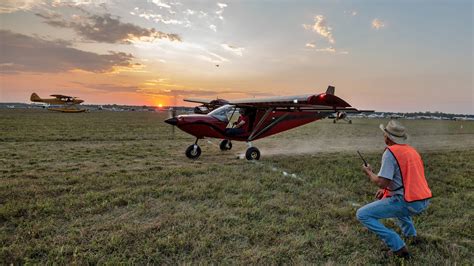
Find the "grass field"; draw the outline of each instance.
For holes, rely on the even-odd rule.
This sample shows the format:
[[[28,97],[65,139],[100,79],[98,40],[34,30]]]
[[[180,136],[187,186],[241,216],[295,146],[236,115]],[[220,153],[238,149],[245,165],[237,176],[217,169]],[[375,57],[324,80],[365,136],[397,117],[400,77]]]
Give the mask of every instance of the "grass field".
[[[203,152],[199,160],[191,161],[184,156],[184,149],[195,140],[178,129],[172,137],[170,127],[162,122],[167,116],[159,113],[105,112],[71,114],[53,113],[41,110],[0,110],[0,263],[116,263],[120,262],[137,263],[273,263],[362,264],[399,263],[394,259],[382,258],[382,241],[361,226],[354,216],[357,208],[373,200],[375,189],[360,170],[361,163],[354,151],[361,149],[377,170],[384,145],[378,125],[387,120],[355,120],[353,124],[334,124],[327,119],[254,143],[262,152],[262,159],[257,163],[235,158],[246,149],[246,144],[234,143],[233,151],[219,152],[217,140],[200,141]],[[473,264],[474,228],[474,123],[455,121],[403,121],[411,135],[411,143],[421,151],[426,167],[426,174],[434,195],[430,209],[414,219],[424,243],[409,247],[415,258],[409,264]]]

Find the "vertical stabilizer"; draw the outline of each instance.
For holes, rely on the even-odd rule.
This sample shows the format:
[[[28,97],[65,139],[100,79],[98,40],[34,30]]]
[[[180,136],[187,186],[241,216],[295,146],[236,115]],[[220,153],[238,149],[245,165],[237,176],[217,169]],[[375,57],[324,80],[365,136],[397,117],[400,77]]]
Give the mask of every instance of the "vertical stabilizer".
[[[42,100],[36,93],[32,93],[31,97],[30,98],[31,101],[33,102],[37,102]]]
[[[329,94],[334,95],[335,93],[335,87],[330,85],[331,86],[328,86],[326,93],[327,94]]]

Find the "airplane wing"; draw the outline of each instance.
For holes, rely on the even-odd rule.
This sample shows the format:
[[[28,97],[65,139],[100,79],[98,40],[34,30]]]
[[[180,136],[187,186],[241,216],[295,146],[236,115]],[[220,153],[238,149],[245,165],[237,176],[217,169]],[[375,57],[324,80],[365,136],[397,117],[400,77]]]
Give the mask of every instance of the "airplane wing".
[[[342,99],[334,95],[334,90],[335,90],[333,86],[329,86],[325,93],[315,94],[311,94],[291,96],[272,97],[266,98],[251,99],[233,100],[228,103],[238,106],[245,107],[258,107],[262,108],[273,107],[295,107],[308,109],[315,110],[320,110],[328,109],[333,110],[336,108],[342,108],[347,109],[347,107],[352,107]]]
[[[75,97],[63,95],[57,94],[52,94],[54,95],[49,95],[58,99],[65,98],[71,98],[69,99],[75,98]]]
[[[325,93],[315,94],[310,94],[290,96],[282,96],[263,98],[240,99],[227,101],[222,99],[213,100],[190,98],[184,99],[184,101],[204,104],[205,105],[221,106],[226,104],[230,104],[239,107],[268,108],[296,108],[308,111],[315,111],[332,113],[338,111],[344,111],[350,113],[371,112],[373,111],[360,111],[355,108],[351,108],[351,105],[342,99],[334,95],[335,91],[335,87],[329,85]]]

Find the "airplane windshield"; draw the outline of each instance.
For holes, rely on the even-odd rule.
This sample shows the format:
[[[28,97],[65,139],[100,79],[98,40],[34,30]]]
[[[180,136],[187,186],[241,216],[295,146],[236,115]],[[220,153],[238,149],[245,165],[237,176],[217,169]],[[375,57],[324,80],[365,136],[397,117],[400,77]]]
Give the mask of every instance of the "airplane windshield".
[[[208,114],[216,118],[221,121],[226,122],[228,122],[235,110],[235,106],[231,105],[225,105],[216,109]]]

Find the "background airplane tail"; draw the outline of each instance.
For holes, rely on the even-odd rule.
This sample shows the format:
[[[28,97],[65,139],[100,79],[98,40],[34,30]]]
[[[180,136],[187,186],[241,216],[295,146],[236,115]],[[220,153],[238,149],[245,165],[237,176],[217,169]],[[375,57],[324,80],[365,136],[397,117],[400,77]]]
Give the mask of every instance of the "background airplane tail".
[[[31,98],[30,96],[30,100],[34,102],[41,101],[41,99],[36,93],[32,93]]]

